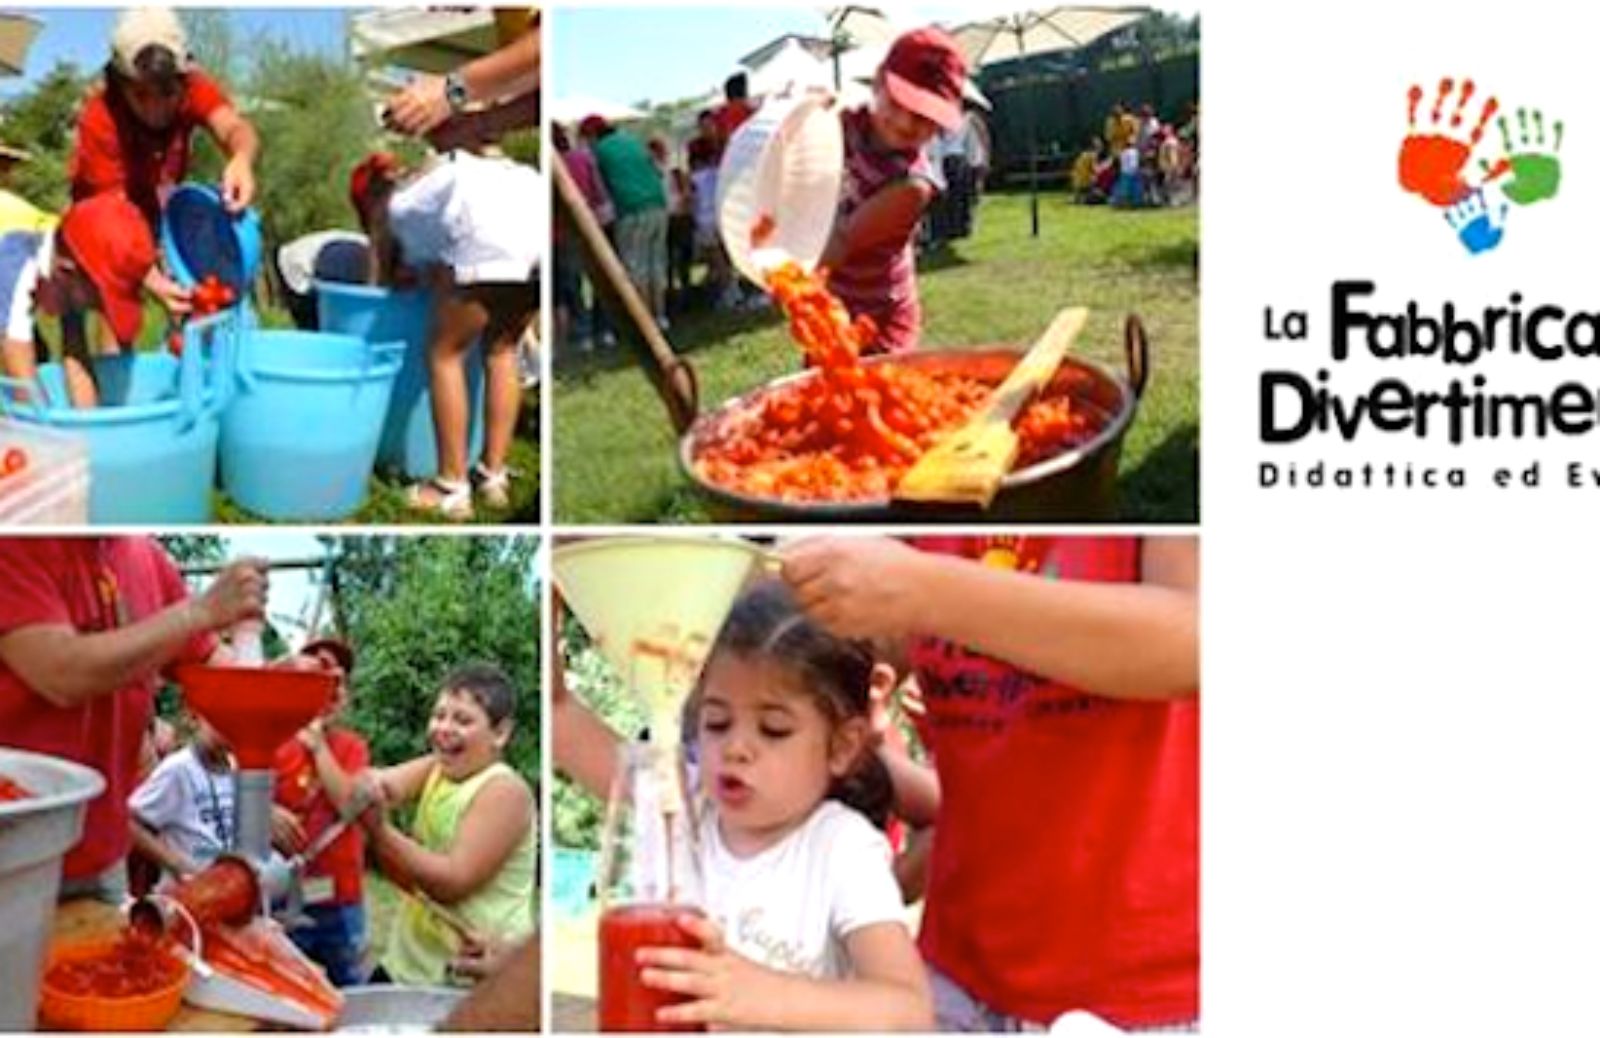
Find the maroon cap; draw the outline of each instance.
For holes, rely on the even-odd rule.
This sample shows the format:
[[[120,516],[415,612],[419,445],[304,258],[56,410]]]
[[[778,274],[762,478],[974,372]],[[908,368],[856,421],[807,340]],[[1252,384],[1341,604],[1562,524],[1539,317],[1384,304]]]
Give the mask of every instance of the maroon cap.
[[[880,69],[885,89],[896,103],[948,130],[958,127],[961,121],[961,103],[967,70],[965,60],[953,38],[941,29],[930,27],[905,33],[893,43]]]
[[[336,637],[324,637],[305,644],[298,655],[309,656],[318,652],[325,652],[338,660],[341,668],[347,676],[352,672],[355,660],[353,648],[346,642]]]

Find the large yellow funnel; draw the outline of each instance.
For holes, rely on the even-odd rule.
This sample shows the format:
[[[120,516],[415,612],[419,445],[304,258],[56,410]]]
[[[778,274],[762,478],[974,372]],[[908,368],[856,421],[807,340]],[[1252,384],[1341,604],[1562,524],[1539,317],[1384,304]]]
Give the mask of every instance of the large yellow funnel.
[[[674,717],[677,705],[693,689],[710,649],[741,588],[767,557],[757,546],[740,540],[685,537],[627,537],[587,540],[559,546],[552,553],[552,573],[564,599],[600,651],[655,718]]]

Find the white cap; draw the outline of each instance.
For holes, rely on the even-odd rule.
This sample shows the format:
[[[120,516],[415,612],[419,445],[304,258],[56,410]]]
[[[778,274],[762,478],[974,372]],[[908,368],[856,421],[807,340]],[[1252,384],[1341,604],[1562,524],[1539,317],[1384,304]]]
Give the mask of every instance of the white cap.
[[[150,46],[164,47],[173,53],[179,71],[188,69],[188,46],[185,32],[175,12],[168,7],[146,7],[126,9],[117,20],[111,36],[113,65],[120,73],[129,78],[136,78],[139,74],[135,62],[140,53]]]

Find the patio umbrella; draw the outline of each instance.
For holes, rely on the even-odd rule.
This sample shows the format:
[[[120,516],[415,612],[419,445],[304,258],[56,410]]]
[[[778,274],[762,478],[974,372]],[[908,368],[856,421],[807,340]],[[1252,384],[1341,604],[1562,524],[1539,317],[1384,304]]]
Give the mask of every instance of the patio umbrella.
[[[29,49],[42,26],[38,20],[24,15],[0,11],[0,77],[23,75]]]
[[[387,8],[360,14],[351,21],[351,54],[357,61],[394,66],[427,73],[444,74],[473,59],[493,51],[497,44],[493,15],[489,9]]]
[[[952,34],[972,68],[1049,53],[1080,49],[1147,16],[1152,9],[1141,7],[1114,8],[1057,6],[1045,8],[1014,10],[960,26]],[[1036,238],[1039,232],[1036,111],[1038,81],[1036,76],[1026,91],[1032,234]]]
[[[825,16],[829,27],[830,55],[833,67],[834,90],[843,91],[846,77],[841,66],[841,56],[852,49],[864,45],[889,44],[897,34],[894,24],[886,13],[875,7],[847,5],[825,9]]]

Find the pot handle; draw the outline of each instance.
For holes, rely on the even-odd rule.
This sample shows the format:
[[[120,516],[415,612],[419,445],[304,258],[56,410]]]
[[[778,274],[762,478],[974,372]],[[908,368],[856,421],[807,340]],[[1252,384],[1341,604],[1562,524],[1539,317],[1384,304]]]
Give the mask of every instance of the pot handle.
[[[1124,344],[1129,384],[1136,399],[1142,398],[1149,376],[1149,356],[1150,348],[1148,338],[1141,320],[1137,315],[1131,314],[1126,317],[1124,332]]]

